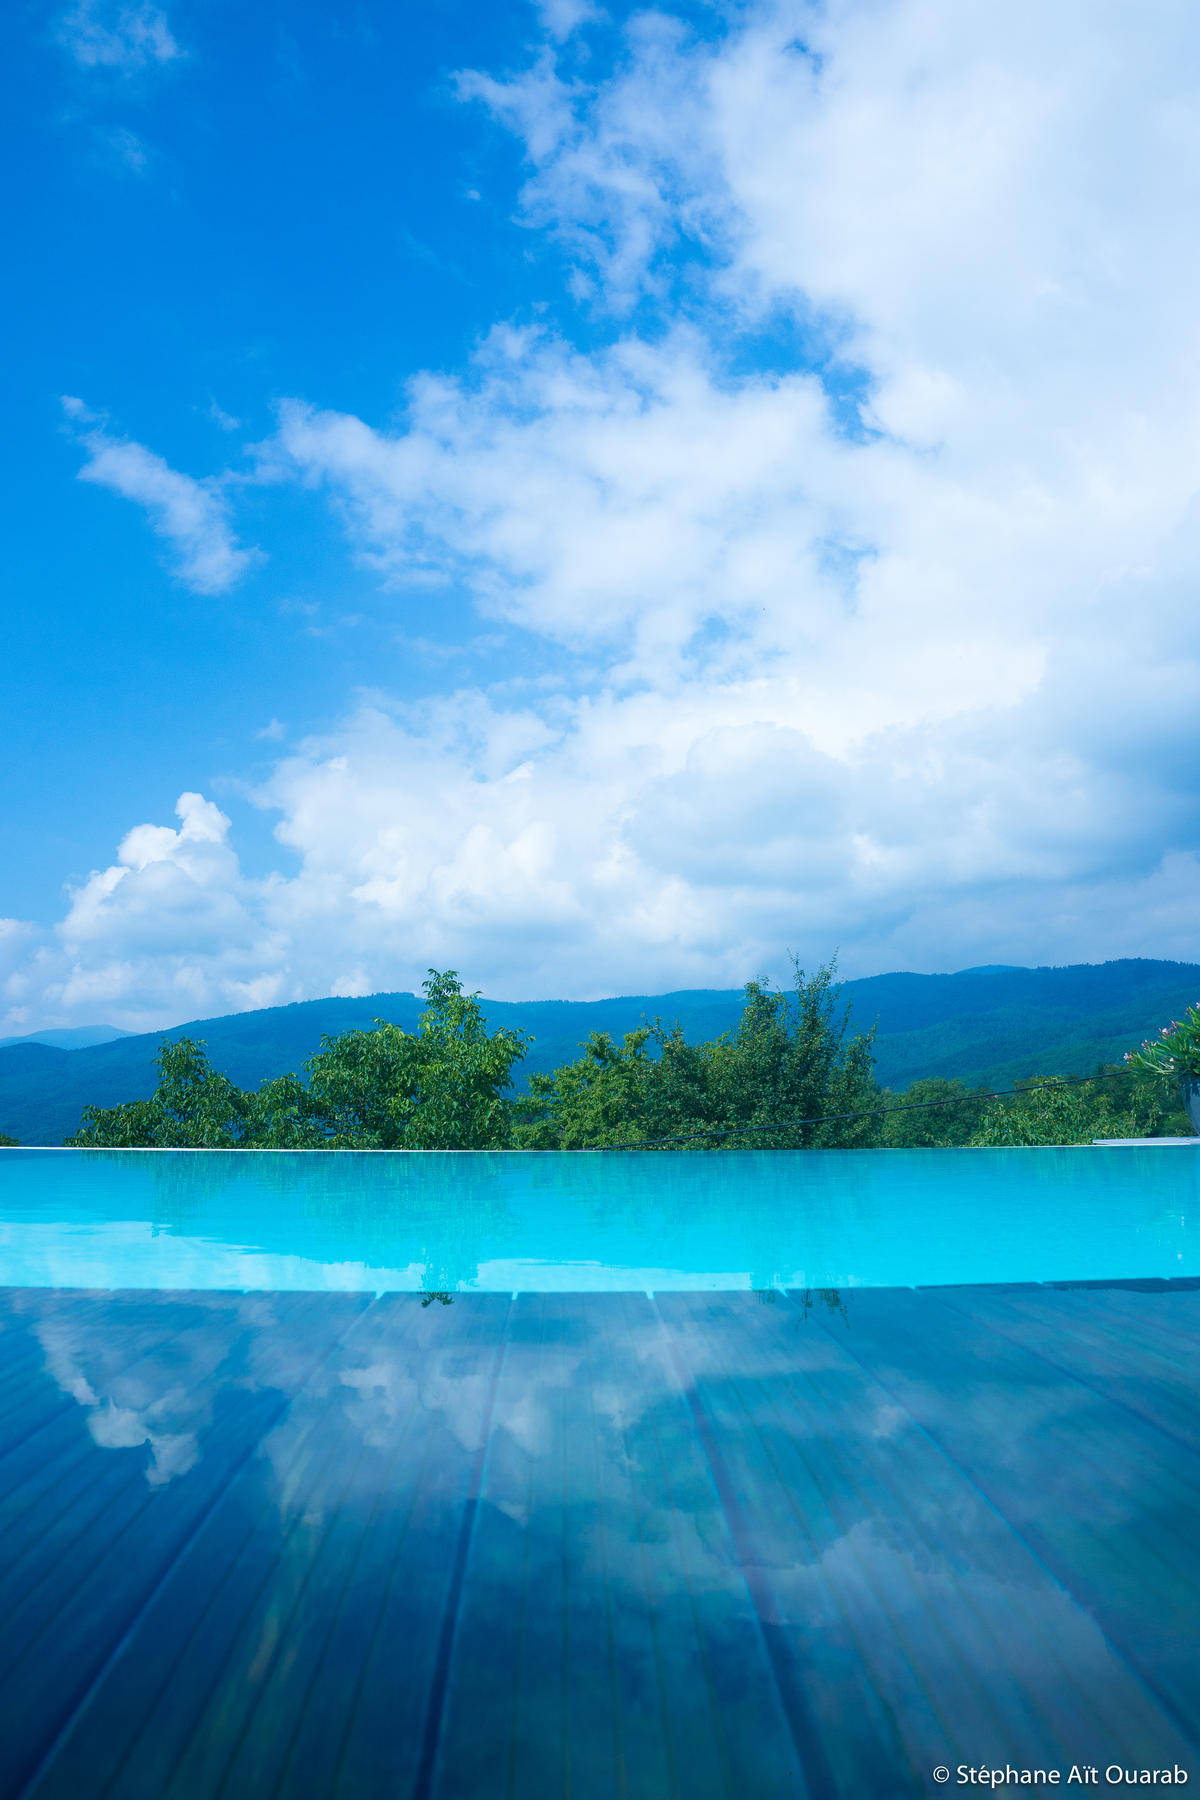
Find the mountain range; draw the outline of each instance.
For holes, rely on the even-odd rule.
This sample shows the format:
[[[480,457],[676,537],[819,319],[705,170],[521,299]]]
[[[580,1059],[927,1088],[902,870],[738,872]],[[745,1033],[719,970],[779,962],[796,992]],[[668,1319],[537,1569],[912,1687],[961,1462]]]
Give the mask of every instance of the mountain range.
[[[899,1092],[920,1076],[946,1076],[1003,1087],[1029,1074],[1082,1074],[1134,1047],[1200,997],[1200,965],[1142,959],[1035,969],[994,965],[950,974],[891,973],[844,982],[855,1028],[876,1027],[876,1072],[880,1082]],[[103,1026],[42,1033],[0,1044],[0,1130],[27,1144],[56,1145],[76,1129],[84,1104],[108,1105],[149,1095],[155,1084],[154,1056],[164,1037],[187,1035],[205,1040],[212,1063],[243,1088],[301,1065],[323,1038],[382,1019],[415,1030],[424,1002],[410,993],[317,1000],[190,1022],[166,1031],[118,1036]],[[735,1026],[743,1004],[741,990],[688,990],[590,1001],[482,1002],[490,1024],[523,1029],[535,1037],[522,1072],[549,1070],[575,1057],[589,1033],[603,1030],[618,1037],[647,1018],[680,1023],[689,1041],[703,1041]]]
[[[0,1038],[0,1049],[30,1043],[38,1043],[65,1049],[85,1048],[123,1038],[134,1034],[106,1024],[96,1024],[87,1026],[59,1028],[50,1028],[25,1035]]]

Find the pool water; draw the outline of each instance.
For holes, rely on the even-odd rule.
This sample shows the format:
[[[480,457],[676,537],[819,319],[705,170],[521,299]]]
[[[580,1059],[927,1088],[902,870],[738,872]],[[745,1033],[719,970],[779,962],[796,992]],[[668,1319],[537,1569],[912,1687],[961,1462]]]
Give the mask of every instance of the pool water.
[[[1056,1772],[1062,1789],[1200,1780],[1200,1291],[1195,1150],[1128,1150],[572,1156],[0,1151],[0,1792],[6,1800],[921,1800],[979,1769]]]
[[[0,1282],[23,1287],[388,1291],[575,1291],[810,1288],[1192,1276],[1200,1273],[1200,1149],[1181,1147],[853,1152],[351,1154],[6,1150],[0,1153]]]

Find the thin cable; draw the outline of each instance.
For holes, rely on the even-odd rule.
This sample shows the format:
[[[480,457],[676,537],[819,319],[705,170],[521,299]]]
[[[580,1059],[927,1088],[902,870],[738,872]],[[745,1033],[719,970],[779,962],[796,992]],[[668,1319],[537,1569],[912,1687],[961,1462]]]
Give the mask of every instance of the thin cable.
[[[695,1132],[673,1136],[611,1144],[582,1146],[586,1150],[598,1152],[646,1148],[659,1145],[758,1132],[797,1129],[803,1126],[902,1112],[912,1112],[971,1102],[979,1102],[1080,1085],[1126,1074],[1126,1070],[1116,1069],[1092,1076],[1062,1079],[1010,1090],[985,1090],[977,1093],[954,1096],[943,1100],[886,1107],[876,1107],[834,1114],[824,1114],[802,1119]]]

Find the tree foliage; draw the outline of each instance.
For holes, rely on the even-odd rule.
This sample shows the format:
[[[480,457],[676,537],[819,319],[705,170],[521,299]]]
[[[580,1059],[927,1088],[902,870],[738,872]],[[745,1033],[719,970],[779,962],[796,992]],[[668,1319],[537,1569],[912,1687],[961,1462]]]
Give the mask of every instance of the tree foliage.
[[[321,1049],[306,1062],[304,1078],[289,1074],[267,1082],[254,1093],[245,1092],[211,1067],[203,1043],[184,1038],[162,1044],[158,1056],[159,1082],[151,1098],[113,1107],[85,1109],[79,1132],[67,1142],[77,1146],[191,1148],[461,1149],[504,1148],[512,1139],[512,1102],[506,1095],[515,1065],[525,1053],[526,1035],[502,1029],[489,1032],[476,995],[465,994],[455,971],[431,972],[423,987],[428,1003],[415,1034],[378,1020],[373,1031],[352,1031],[323,1039]]]
[[[1082,1083],[1055,1076],[1035,1077],[1017,1084],[1013,1097],[995,1100],[983,1112],[968,1140],[971,1145],[988,1147],[1088,1144],[1097,1139],[1189,1134],[1190,1125],[1180,1106],[1172,1083],[1153,1070],[1107,1066],[1096,1071],[1096,1078]]]
[[[532,1076],[529,1095],[521,1104],[517,1141],[529,1148],[571,1149],[681,1137],[684,1149],[840,1147],[877,1142],[878,1127],[874,1118],[834,1116],[866,1111],[879,1102],[872,1071],[872,1032],[850,1034],[849,1007],[842,1007],[832,962],[808,977],[795,960],[792,991],[778,992],[755,980],[746,985],[744,1010],[735,1029],[705,1044],[687,1044],[679,1027],[668,1030],[658,1021],[627,1034],[620,1046],[606,1034],[592,1034],[580,1058],[550,1074]]]
[[[415,1034],[379,1020],[372,1031],[357,1030],[322,1039],[322,1049],[306,1062],[306,1083],[289,1076],[265,1085],[256,1098],[258,1140],[273,1147],[408,1149],[481,1149],[506,1147],[511,1140],[512,1104],[506,1093],[529,1040],[525,1034],[500,1028],[490,1033],[476,994],[464,994],[456,972],[431,972],[423,987],[428,1003]]]
[[[903,1094],[895,1095],[886,1090],[880,1099],[889,1107],[898,1109],[884,1115],[881,1121],[881,1142],[887,1148],[939,1148],[961,1146],[969,1142],[979,1123],[983,1103],[991,1098],[991,1089],[969,1088],[961,1080],[933,1077],[914,1081]]]
[[[914,1082],[902,1097],[878,1089],[873,1076],[873,1031],[853,1032],[832,962],[808,976],[794,961],[792,989],[778,992],[760,981],[749,982],[737,1027],[706,1043],[688,1043],[680,1026],[646,1023],[617,1042],[606,1033],[592,1034],[579,1057],[549,1074],[534,1074],[524,1097],[513,1098],[510,1083],[530,1039],[522,1032],[489,1029],[477,995],[465,993],[455,971],[431,971],[424,985],[426,1005],[415,1033],[385,1022],[327,1037],[299,1074],[285,1074],[247,1093],[210,1065],[204,1043],[184,1037],[161,1044],[158,1086],[150,1098],[108,1108],[88,1107],[71,1145],[100,1147],[332,1149],[569,1149],[656,1143],[679,1149],[858,1147],[919,1148],[1089,1143],[1093,1138],[1188,1133],[1173,1076],[1137,1061],[1104,1068],[1083,1085],[1056,1077],[1033,1078],[1007,1099],[941,1077]]]
[[[912,1083],[901,1096],[885,1092],[883,1098],[892,1109],[883,1119],[882,1142],[891,1148],[990,1147],[1086,1144],[1098,1139],[1189,1134],[1190,1126],[1172,1082],[1148,1069],[1107,1064],[1087,1078],[1040,1075],[1016,1083],[1013,1095],[999,1097],[986,1087],[969,1088],[961,1081],[932,1078]]]
[[[84,1109],[79,1131],[65,1142],[77,1147],[229,1149],[247,1145],[246,1122],[251,1099],[225,1076],[211,1068],[203,1042],[185,1037],[161,1044],[156,1060],[160,1079],[152,1097],[105,1108],[90,1106]]]
[[[1187,1007],[1182,1020],[1173,1020],[1170,1025],[1161,1028],[1158,1038],[1145,1041],[1138,1050],[1127,1053],[1125,1061],[1136,1069],[1169,1079],[1193,1081],[1200,1077],[1200,1002]]]

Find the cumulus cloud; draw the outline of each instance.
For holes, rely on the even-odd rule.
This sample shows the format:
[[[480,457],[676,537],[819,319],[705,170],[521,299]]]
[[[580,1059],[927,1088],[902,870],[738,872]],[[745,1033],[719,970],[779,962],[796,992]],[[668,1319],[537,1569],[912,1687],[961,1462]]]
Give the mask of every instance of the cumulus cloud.
[[[550,30],[551,41],[526,70],[501,79],[477,69],[460,72],[457,88],[463,99],[481,103],[521,138],[532,172],[522,192],[521,220],[530,227],[552,229],[578,256],[572,291],[617,312],[627,312],[645,288],[661,299],[670,296],[678,269],[665,263],[662,253],[683,247],[720,248],[725,232],[724,180],[708,126],[707,57],[697,54],[685,25],[665,12],[647,11],[631,19],[619,75],[595,88],[580,79],[572,65],[563,67],[558,43],[569,32]],[[568,6],[573,31],[590,18]]]
[[[1194,204],[1195,21],[1166,6],[1136,24],[1118,11],[1022,6],[1002,45],[981,13],[899,0],[884,7],[755,6],[719,41],[700,42],[660,13],[633,20],[616,73],[590,89],[547,48],[514,77],[464,76],[463,89],[519,134],[529,163],[523,218],[561,236],[590,295],[619,321],[635,303],[658,322],[585,353],[543,332],[495,330],[465,375],[414,382],[400,429],[295,405],[283,409],[278,445],[305,479],[333,492],[361,554],[386,571],[465,582],[483,610],[589,657],[604,670],[588,701],[617,745],[643,740],[613,790],[626,841],[668,863],[715,943],[766,907],[780,919],[845,920],[860,946],[906,943],[918,962],[985,944],[1020,915],[1019,957],[1048,955],[1060,901],[1083,956],[1131,939],[1127,922],[1084,925],[1074,884],[1094,882],[1097,904],[1125,904],[1128,881],[1184,879],[1198,824],[1189,746],[1200,684],[1195,636],[1197,327],[1187,299],[1198,255],[1177,229]],[[784,319],[808,347],[799,369],[751,352]],[[714,901],[701,867],[756,875],[728,913]]]
[[[233,585],[251,564],[257,553],[239,547],[230,527],[226,499],[218,482],[194,478],[172,468],[163,458],[137,442],[113,436],[79,399],[68,397],[63,400],[65,415],[77,426],[79,440],[89,454],[78,478],[107,488],[143,507],[155,532],[173,548],[177,577],[198,593],[221,593]]]
[[[461,589],[514,640],[554,645],[553,676],[364,709],[280,760],[258,795],[294,864],[288,873],[251,883],[207,811],[190,811],[179,832],[141,826],[19,977],[53,998],[57,1017],[169,1015],[304,994],[414,985],[427,965],[452,963],[493,994],[581,994],[739,981],[796,948],[810,961],[840,943],[847,972],[1143,954],[1195,957],[1200,786],[1197,780],[1200,330],[1192,303],[1200,252],[1178,223],[1195,212],[1199,18],[1162,0],[1141,11],[1019,2],[998,37],[990,14],[943,0],[843,0],[826,10],[766,3],[739,10],[725,35],[701,41],[661,12],[633,19],[611,73],[589,87],[557,42],[589,21],[559,7],[525,71],[463,76],[462,91],[518,133],[528,164],[521,221],[560,240],[592,317],[587,349],[551,329],[497,324],[466,368],[413,381],[401,418],[386,424],[295,400],[284,406],[264,467],[330,497],[356,555],[399,592],[416,581]],[[109,468],[172,471],[101,432],[91,454],[135,451]]]
[[[583,25],[604,19],[604,12],[590,0],[537,0],[537,11],[544,29],[551,38],[560,42],[569,37]]]
[[[137,826],[120,842],[113,865],[95,872],[69,894],[69,908],[61,923],[29,945],[22,971],[26,989],[35,991],[40,1012],[63,1018],[117,1016],[143,1028],[215,1009],[234,1011],[272,1003],[280,991],[279,967],[285,959],[263,916],[263,891],[244,881],[229,838],[230,820],[200,794],[184,793],[176,806],[179,828],[149,824]]]
[[[59,29],[59,39],[82,67],[137,70],[177,59],[182,53],[162,10],[144,0],[121,4],[121,0],[81,0],[63,16]]]
[[[428,966],[456,966],[495,997],[578,995],[739,983],[755,971],[786,977],[785,948],[816,958],[840,942],[846,972],[1144,954],[1193,957],[1198,880],[1192,787],[1141,786],[1113,752],[1069,753],[1046,739],[1035,711],[1019,721],[968,713],[947,726],[898,727],[868,739],[850,756],[827,754],[794,725],[764,722],[762,689],[729,685],[714,715],[711,691],[578,698],[522,711],[466,693],[396,714],[369,707],[280,762],[256,799],[278,815],[277,835],[295,859],[294,873],[250,880],[239,867],[224,814],[196,794],[180,797],[180,828],[140,825],[124,839],[115,862],[77,889],[64,924],[23,953],[16,1005],[35,993],[41,1022],[101,1017],[135,1029],[328,993],[415,989]]]

